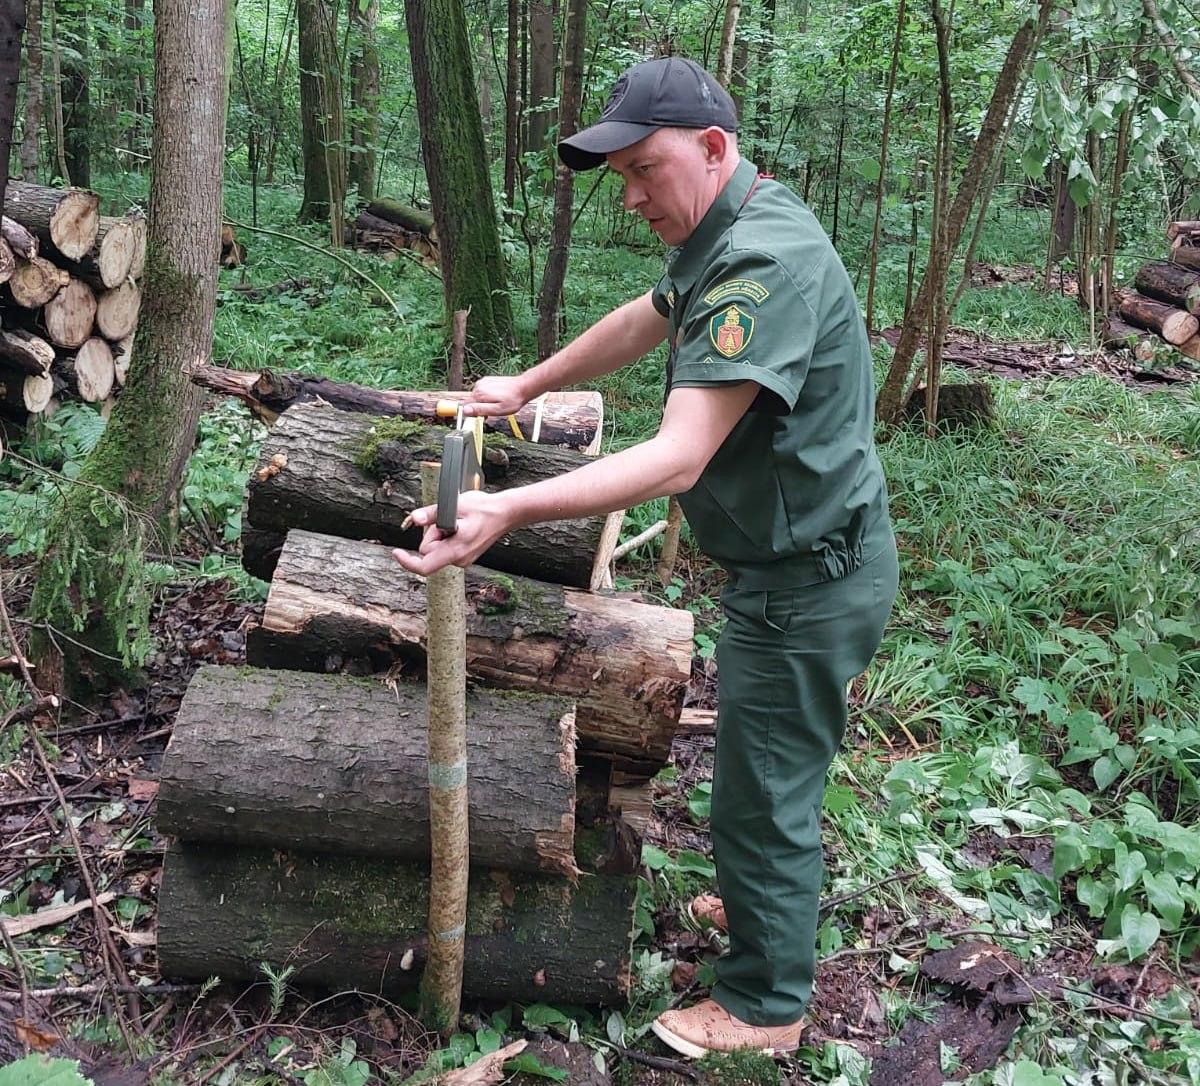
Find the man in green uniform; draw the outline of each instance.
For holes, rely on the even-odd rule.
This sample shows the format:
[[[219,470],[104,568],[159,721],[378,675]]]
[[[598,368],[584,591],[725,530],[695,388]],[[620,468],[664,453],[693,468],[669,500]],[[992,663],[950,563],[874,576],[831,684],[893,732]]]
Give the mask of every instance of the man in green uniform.
[[[549,359],[517,377],[485,377],[474,386],[469,414],[508,415],[543,392],[615,370],[670,338],[664,415],[655,437],[563,476],[516,490],[462,495],[457,532],[443,536],[429,507],[413,515],[427,529],[419,553],[395,551],[399,563],[418,574],[472,561],[503,534],[523,524],[609,512],[664,494],[677,494],[699,546],[729,573],[722,600],[727,621],[718,644],[719,709],[711,820],[720,895],[695,904],[729,933],[729,952],[719,960],[712,999],[660,1016],[653,1029],[666,1044],[688,1056],[744,1048],[786,1053],[797,1046],[813,982],[821,868],[820,821],[825,775],[847,725],[846,684],[867,666],[879,644],[897,587],[897,561],[882,473],[873,444],[874,394],[869,346],[851,282],[822,228],[802,201],[737,155],[735,108],[727,93],[699,66],[678,57],[637,64],[621,76],[598,123],[558,145],[563,162],[577,171],[606,163],[624,180],[626,201],[672,249],[664,276],[653,290],[615,310]]]

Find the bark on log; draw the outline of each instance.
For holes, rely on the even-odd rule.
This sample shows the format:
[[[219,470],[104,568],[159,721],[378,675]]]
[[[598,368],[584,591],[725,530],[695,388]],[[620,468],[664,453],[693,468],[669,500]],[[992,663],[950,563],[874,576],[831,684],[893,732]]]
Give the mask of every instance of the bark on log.
[[[60,347],[79,348],[91,335],[97,319],[97,301],[92,289],[83,281],[74,277],[44,305],[43,317],[49,340]]]
[[[49,302],[70,280],[69,273],[42,257],[36,256],[27,261],[17,261],[17,267],[9,282],[9,288],[15,301],[24,308],[33,309],[39,308]]]
[[[186,840],[383,856],[429,863],[430,834],[425,685],[402,682],[391,688],[380,680],[205,666],[189,683],[163,762],[158,814],[160,830]],[[575,740],[573,704],[562,698],[477,689],[468,698],[468,728],[471,855],[478,866],[574,875]]]
[[[109,397],[113,389],[115,380],[115,367],[112,353],[106,341],[98,337],[91,337],[84,342],[75,353],[60,357],[55,368],[65,381],[67,388],[74,397],[89,403],[101,403]]]
[[[137,324],[141,297],[139,288],[132,280],[128,280],[118,287],[101,293],[97,301],[96,324],[102,335],[111,340],[118,340],[133,333]]]
[[[44,244],[50,244],[67,259],[78,260],[93,246],[99,226],[99,198],[95,193],[81,189],[56,189],[9,179],[5,197],[4,212],[35,235]]]
[[[205,388],[242,399],[256,416],[272,425],[282,412],[295,405],[320,400],[340,410],[383,416],[398,416],[415,420],[433,421],[437,401],[465,399],[467,392],[435,391],[385,391],[298,373],[245,372],[206,365],[193,366],[191,381]],[[516,421],[525,439],[530,439],[537,428],[539,444],[560,445],[593,454],[598,451],[603,421],[603,401],[599,392],[561,392],[548,394],[541,410],[541,421],[538,427],[538,407],[530,404],[517,413]],[[511,424],[507,418],[485,418],[485,430],[512,435]]]
[[[23,329],[10,329],[0,330],[0,359],[12,364],[28,375],[46,375],[55,359],[55,353],[51,344],[41,337]]]
[[[164,977],[248,981],[261,977],[261,962],[295,967],[293,982],[336,990],[359,988],[389,994],[415,987],[424,966],[429,876],[423,865],[399,865],[394,860],[313,853],[289,853],[186,843],[167,850],[159,899],[158,955]],[[576,885],[560,877],[479,870],[472,873],[468,903],[464,994],[478,999],[620,1004],[629,996],[636,878],[630,875],[583,875]],[[586,870],[586,856],[576,858]]]
[[[1185,357],[1194,361],[1200,361],[1200,335],[1196,335],[1178,346],[1179,352]]]
[[[117,287],[129,277],[139,238],[144,251],[145,241],[144,232],[139,232],[133,219],[126,217],[106,217],[101,217],[97,237],[90,250],[77,261],[67,262],[66,266],[73,276],[82,279],[95,289],[109,289]]]
[[[16,266],[15,258],[12,250],[7,242],[0,238],[0,283],[8,282],[12,277],[15,272]]]
[[[436,239],[436,232],[432,212],[417,209],[390,198],[380,198],[366,205],[365,213],[373,217],[402,228],[410,232],[420,233]]]
[[[1180,246],[1174,249],[1171,256],[1172,263],[1194,271],[1200,271],[1200,247]]]
[[[1135,276],[1135,288],[1142,294],[1180,308],[1195,316],[1200,314],[1200,275],[1171,263],[1162,261],[1156,261],[1143,266]]]
[[[1155,358],[1157,338],[1143,330],[1132,326],[1111,315],[1103,326],[1102,337],[1105,345],[1119,349],[1129,349],[1137,361],[1151,362]]]
[[[651,775],[667,761],[690,675],[694,618],[690,612],[577,591],[473,567],[467,572],[467,669],[471,679],[510,689],[566,695],[578,703],[576,722],[580,748],[640,764],[644,774]],[[397,566],[387,547],[294,530],[289,533],[274,575],[260,626],[248,635],[247,658],[255,666],[323,671],[389,669],[398,658],[423,660],[426,632],[423,580]]]
[[[1172,306],[1152,300],[1132,291],[1120,291],[1117,295],[1119,313],[1127,321],[1140,327],[1147,328],[1157,333],[1170,344],[1179,345],[1194,336],[1200,328],[1200,323],[1195,316]]]
[[[302,404],[284,414],[264,442],[259,469],[251,475],[248,490],[248,520],[254,527],[282,533],[297,528],[408,547],[419,545],[420,530],[400,527],[409,511],[420,506],[419,461],[440,459],[444,430],[414,422],[401,422],[338,411],[326,405]],[[503,571],[577,587],[587,586],[603,523],[602,516],[521,528],[502,538],[485,553],[480,564]],[[567,450],[488,435],[485,452],[485,467],[487,489],[506,489],[559,475],[587,461],[584,456]],[[270,578],[270,571],[247,567],[253,575]],[[403,440],[380,440],[390,432]]]
[[[38,243],[36,238],[28,229],[6,215],[0,218],[0,236],[9,246],[14,255],[29,261],[38,255]]]

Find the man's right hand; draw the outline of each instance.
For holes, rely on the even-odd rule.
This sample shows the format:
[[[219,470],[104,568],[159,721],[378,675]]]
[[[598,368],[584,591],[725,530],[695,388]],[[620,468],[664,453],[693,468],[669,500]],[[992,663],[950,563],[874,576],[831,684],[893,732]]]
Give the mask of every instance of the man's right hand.
[[[463,403],[463,416],[505,416],[514,414],[533,398],[529,393],[523,376],[489,376],[482,378],[475,383],[468,397]]]

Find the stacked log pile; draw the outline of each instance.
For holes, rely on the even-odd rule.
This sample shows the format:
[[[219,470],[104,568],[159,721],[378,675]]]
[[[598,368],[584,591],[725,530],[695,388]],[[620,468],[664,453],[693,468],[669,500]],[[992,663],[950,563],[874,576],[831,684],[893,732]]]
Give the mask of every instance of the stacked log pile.
[[[272,579],[261,624],[248,634],[247,668],[203,668],[188,688],[164,762],[159,802],[161,828],[179,838],[166,857],[160,900],[159,957],[167,975],[252,980],[264,962],[295,967],[297,983],[396,991],[418,983],[424,958],[429,866],[424,663],[427,630],[424,582],[395,564],[390,546],[417,544],[402,520],[415,503],[417,466],[439,457],[444,429],[419,420],[373,416],[298,398],[278,416],[249,485],[244,523],[246,567]],[[468,771],[471,870],[464,993],[481,998],[620,1003],[629,995],[631,944],[642,831],[650,811],[649,780],[667,761],[691,670],[692,614],[587,590],[604,517],[513,532],[467,573]],[[484,444],[487,488],[510,486],[572,469],[586,454],[489,433]],[[579,440],[563,425],[559,440]]]
[[[1107,345],[1131,350],[1139,361],[1152,362],[1167,344],[1189,360],[1200,360],[1200,220],[1169,223],[1166,234],[1172,245],[1170,259],[1146,264],[1136,275],[1133,289],[1119,290],[1115,296],[1115,313],[1105,322],[1104,338]]]
[[[357,248],[384,254],[394,254],[402,249],[416,254],[427,267],[437,268],[440,260],[436,228],[431,213],[391,199],[379,199],[370,203],[360,211],[352,227],[348,229],[348,242]]]
[[[0,241],[0,417],[15,423],[53,412],[65,397],[111,407],[113,394],[125,383],[140,304],[138,281],[145,265],[146,220],[136,215],[114,218],[99,216],[99,196],[83,189],[54,189],[12,180],[8,181]]]

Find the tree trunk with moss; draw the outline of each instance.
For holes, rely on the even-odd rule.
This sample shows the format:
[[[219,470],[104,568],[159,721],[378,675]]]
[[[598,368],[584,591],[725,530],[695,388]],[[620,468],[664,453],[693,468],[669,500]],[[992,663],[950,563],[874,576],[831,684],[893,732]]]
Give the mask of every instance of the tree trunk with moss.
[[[304,194],[299,216],[302,221],[329,221],[334,246],[341,246],[346,181],[340,72],[335,16],[328,0],[299,0],[297,7],[299,35],[299,53]]]
[[[359,33],[358,51],[352,66],[352,96],[355,115],[350,162],[350,181],[356,185],[359,200],[363,202],[374,200],[376,195],[377,148],[379,133],[380,61],[378,42],[379,0],[351,0],[349,11],[351,21]]]
[[[155,0],[155,108],[147,265],[132,373],[101,438],[51,520],[30,613],[39,627],[34,645],[42,685],[62,687],[66,677],[76,689],[131,682],[149,646],[149,595],[143,580],[141,552],[171,506],[193,443],[202,396],[185,375],[185,365],[210,356],[215,302],[224,138],[224,4],[219,0]]]
[[[466,340],[471,351],[488,366],[508,350],[512,339],[511,314],[481,120],[475,95],[472,55],[461,0],[406,0],[405,9],[423,155],[431,201],[439,239],[447,327],[455,310],[470,309]]]

